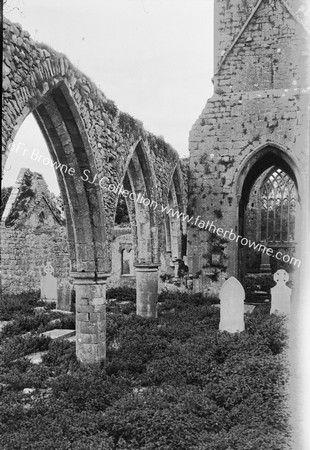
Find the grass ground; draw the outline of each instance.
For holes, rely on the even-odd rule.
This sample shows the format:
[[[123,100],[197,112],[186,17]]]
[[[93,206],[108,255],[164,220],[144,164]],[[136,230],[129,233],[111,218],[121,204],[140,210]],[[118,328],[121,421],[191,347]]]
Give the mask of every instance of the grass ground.
[[[287,340],[284,317],[270,316],[268,306],[262,304],[250,315],[245,315],[246,331],[235,335],[218,332],[219,309],[211,305],[211,301],[200,295],[164,294],[160,299],[158,319],[150,320],[137,317],[128,306],[125,314],[107,313],[107,360],[105,364],[83,367],[75,359],[75,343],[54,342],[36,335],[50,326],[50,320],[55,318],[50,311],[36,318],[32,309],[39,303],[34,293],[23,298],[16,297],[2,301],[0,313],[3,320],[13,317],[14,321],[2,331],[0,345],[0,436],[1,448],[5,450],[89,450],[154,450],[284,450],[289,439],[288,412],[285,394],[288,372],[285,354]],[[47,350],[41,365],[33,365],[25,357],[26,353]],[[26,338],[20,335],[30,331]]]

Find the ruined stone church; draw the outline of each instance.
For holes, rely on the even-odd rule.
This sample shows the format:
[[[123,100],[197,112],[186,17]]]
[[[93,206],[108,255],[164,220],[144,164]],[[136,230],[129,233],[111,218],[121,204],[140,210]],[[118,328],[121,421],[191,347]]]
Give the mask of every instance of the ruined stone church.
[[[122,257],[120,277],[134,275],[137,292],[137,314],[146,317],[156,317],[159,280],[167,275],[182,288],[196,292],[215,293],[227,277],[232,275],[243,281],[246,275],[270,272],[286,264],[294,268],[294,276],[299,280],[309,241],[307,236],[309,196],[309,38],[304,7],[300,0],[215,0],[214,93],[190,131],[188,159],[182,160],[170,145],[145,130],[140,122],[122,112],[82,73],[76,69],[66,57],[45,45],[37,43],[19,25],[4,21],[3,142],[3,167],[16,133],[27,115],[33,113],[49,147],[52,162],[64,170],[56,170],[65,210],[71,275],[76,293],[77,357],[84,362],[98,361],[105,357],[105,293],[107,282],[113,271],[112,247],[116,238]],[[120,238],[122,232],[115,233],[115,220],[120,191],[114,186],[121,186],[129,217],[130,237]]]

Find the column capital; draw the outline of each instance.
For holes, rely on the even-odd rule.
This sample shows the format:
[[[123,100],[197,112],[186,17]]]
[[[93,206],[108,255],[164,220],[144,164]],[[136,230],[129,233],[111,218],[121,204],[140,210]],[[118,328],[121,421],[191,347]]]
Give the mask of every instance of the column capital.
[[[70,272],[70,278],[71,276],[74,280],[74,284],[77,285],[88,285],[105,284],[107,280],[107,279],[110,275],[109,273],[95,272],[90,271],[92,272]]]
[[[143,271],[148,272],[153,272],[157,271],[160,265],[160,263],[136,263],[138,264],[134,264],[134,266],[137,272],[138,271],[143,272]]]

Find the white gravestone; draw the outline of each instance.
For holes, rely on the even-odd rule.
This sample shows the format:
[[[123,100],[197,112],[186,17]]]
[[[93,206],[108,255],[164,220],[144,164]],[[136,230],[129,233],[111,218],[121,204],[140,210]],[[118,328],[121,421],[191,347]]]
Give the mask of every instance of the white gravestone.
[[[291,290],[286,284],[289,280],[289,274],[285,270],[281,269],[274,273],[274,280],[277,284],[271,289],[271,307],[270,314],[274,313],[277,314],[290,314],[291,294]]]
[[[230,277],[229,279],[224,282],[220,290],[220,318],[219,331],[226,331],[230,333],[242,332],[245,328],[244,321],[244,306],[245,292],[240,282],[234,277]]]
[[[57,302],[57,279],[54,277],[53,272],[54,274],[54,269],[49,261],[43,269],[43,273],[41,276],[41,300],[49,302]]]

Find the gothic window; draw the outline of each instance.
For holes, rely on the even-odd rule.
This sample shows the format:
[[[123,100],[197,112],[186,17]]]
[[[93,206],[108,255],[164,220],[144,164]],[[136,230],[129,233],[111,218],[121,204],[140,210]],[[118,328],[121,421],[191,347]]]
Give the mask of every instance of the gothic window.
[[[293,242],[295,239],[295,224],[296,202],[296,190],[294,182],[283,170],[279,169],[273,171],[266,177],[261,186],[259,194],[260,198],[261,216],[260,225],[261,237],[261,241],[270,243],[283,242]]]
[[[298,196],[296,187],[292,178],[283,170],[273,166],[264,171],[256,180],[251,189],[245,212],[244,233],[249,240],[256,243],[261,243],[267,247],[274,249],[281,250],[283,254],[294,255],[296,241],[295,230],[295,222],[296,210],[298,207]],[[255,273],[260,271],[262,254],[253,248],[244,248],[244,256],[246,263],[246,271],[250,273]],[[271,258],[270,263],[273,271],[280,267],[276,259]]]

